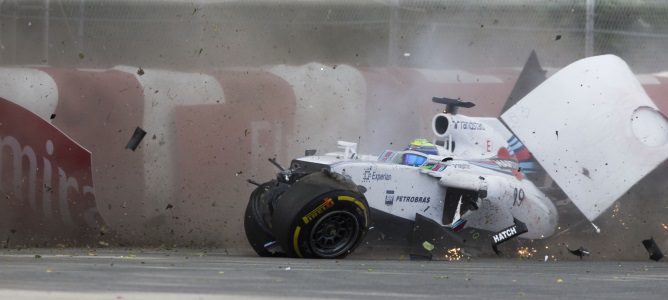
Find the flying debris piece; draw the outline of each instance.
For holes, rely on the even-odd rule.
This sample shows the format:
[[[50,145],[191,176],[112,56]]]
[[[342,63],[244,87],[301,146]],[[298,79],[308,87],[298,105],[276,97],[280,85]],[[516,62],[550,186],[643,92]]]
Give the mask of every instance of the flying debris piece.
[[[645,240],[642,241],[642,242],[644,246],[647,250],[650,256],[649,258],[653,260],[658,261],[664,256],[662,252],[659,248],[655,241],[652,236],[652,238]]]
[[[305,151],[305,156],[314,156],[316,154],[317,150],[315,149],[308,149],[306,150]]]
[[[172,204],[168,204],[166,207],[166,210],[172,209],[173,207],[173,205]]]
[[[139,145],[146,134],[146,131],[139,127],[137,127],[134,132],[131,138],[127,144],[125,148],[127,149],[131,149],[133,151],[137,150],[136,149]]]
[[[145,74],[144,70],[140,67],[139,67],[137,71],[137,73],[140,77],[141,76]]]
[[[590,173],[588,169],[586,168],[582,168],[582,174],[588,178],[592,179],[590,177]]]
[[[56,118],[56,114],[54,113],[55,114],[51,114],[50,119],[52,120]]]
[[[625,62],[611,54],[584,59],[559,71],[504,113],[501,119],[521,141],[558,186],[590,222],[603,213],[634,185],[668,157],[668,151],[656,145],[668,146],[664,141],[666,134],[666,119],[656,107]],[[547,132],[559,131],[559,144],[566,148],[557,151],[552,143],[557,138]],[[589,166],[591,181],[580,174],[583,164]],[[650,128],[656,129],[656,144],[649,133]],[[642,129],[638,129],[635,117],[644,121]],[[627,130],[632,134],[613,134]],[[593,169],[593,167],[606,165],[605,169]],[[597,140],[596,147],[592,147],[591,140]],[[625,170],[623,172],[609,172],[604,170]]]
[[[591,223],[592,227],[593,226],[597,233],[600,233],[601,231],[599,227],[595,224],[592,222]]]
[[[423,248],[427,250],[428,251],[433,251],[435,247],[434,246],[433,244],[427,241],[424,241],[422,244]]]
[[[578,256],[581,260],[584,256],[586,256],[590,255],[590,252],[585,248],[581,246],[578,249],[572,250],[571,249],[567,247],[568,251],[574,255]]]

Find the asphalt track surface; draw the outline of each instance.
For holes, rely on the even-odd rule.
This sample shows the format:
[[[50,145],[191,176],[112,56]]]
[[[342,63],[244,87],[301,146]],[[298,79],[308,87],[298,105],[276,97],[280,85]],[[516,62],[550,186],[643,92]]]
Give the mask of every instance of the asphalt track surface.
[[[341,260],[312,260],[239,256],[192,250],[117,250],[26,249],[0,251],[0,299],[261,299],[292,298],[379,299],[635,299],[665,299],[668,294],[668,263],[648,261],[638,262],[567,261],[548,261],[509,259],[475,259],[453,262],[445,261],[375,260],[347,259]]]

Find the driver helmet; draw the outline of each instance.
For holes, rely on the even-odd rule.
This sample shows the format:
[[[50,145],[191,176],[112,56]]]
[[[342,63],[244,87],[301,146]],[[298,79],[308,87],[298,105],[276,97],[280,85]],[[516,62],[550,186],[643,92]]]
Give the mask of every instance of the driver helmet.
[[[437,147],[426,139],[414,139],[408,146],[405,150],[410,150],[419,152],[430,155],[438,155],[438,151]]]

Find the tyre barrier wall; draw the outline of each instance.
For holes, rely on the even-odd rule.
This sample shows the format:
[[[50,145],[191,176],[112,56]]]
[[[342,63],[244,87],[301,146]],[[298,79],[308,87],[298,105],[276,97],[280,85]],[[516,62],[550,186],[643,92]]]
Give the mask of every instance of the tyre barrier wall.
[[[94,202],[90,188],[87,195],[90,206],[70,205],[70,215],[81,216],[95,208],[100,213],[95,222],[78,222],[75,226],[44,221],[51,215],[43,209],[27,214],[22,210],[31,205],[26,174],[32,172],[30,164],[23,158],[21,173],[10,166],[15,158],[4,141],[16,128],[2,127],[2,192],[12,192],[0,213],[0,233],[8,235],[3,246],[76,245],[207,245],[247,249],[243,229],[243,212],[253,186],[245,180],[265,181],[275,176],[276,170],[266,159],[273,156],[286,166],[291,158],[303,155],[305,149],[316,149],[321,153],[335,150],[336,139],[360,143],[360,153],[378,153],[387,148],[401,149],[414,137],[430,137],[429,119],[443,108],[431,102],[431,96],[460,97],[474,102],[478,105],[465,113],[476,116],[498,116],[519,74],[519,69],[463,71],[386,68],[359,69],[346,65],[328,65],[310,63],[302,66],[277,65],[260,68],[236,68],[198,72],[187,72],[120,66],[105,70],[66,69],[46,67],[0,68],[0,97],[23,107],[57,128],[92,153],[92,170],[86,165],[79,165],[77,172],[93,174]],[[664,74],[638,75],[651,97],[664,112],[668,109],[668,77]],[[137,125],[148,133],[135,152],[124,148]],[[44,130],[27,119],[22,125],[44,140]],[[68,147],[66,141],[53,139],[55,153],[61,153]],[[68,157],[50,157],[53,166],[67,164]],[[21,174],[18,183],[9,179]]]

